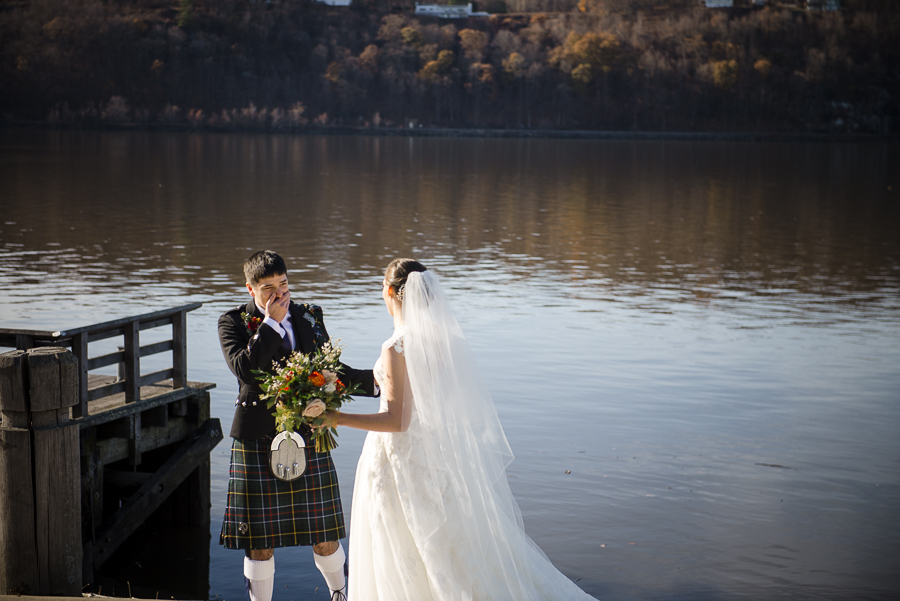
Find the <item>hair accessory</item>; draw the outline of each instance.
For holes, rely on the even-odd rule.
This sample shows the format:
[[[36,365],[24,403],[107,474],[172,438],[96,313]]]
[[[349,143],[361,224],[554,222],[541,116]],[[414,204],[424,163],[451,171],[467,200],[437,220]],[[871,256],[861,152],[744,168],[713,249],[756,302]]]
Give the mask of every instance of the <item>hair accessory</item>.
[[[403,301],[403,296],[405,291],[405,287],[406,285],[404,282],[404,284],[400,286],[397,292],[397,300],[401,302]]]

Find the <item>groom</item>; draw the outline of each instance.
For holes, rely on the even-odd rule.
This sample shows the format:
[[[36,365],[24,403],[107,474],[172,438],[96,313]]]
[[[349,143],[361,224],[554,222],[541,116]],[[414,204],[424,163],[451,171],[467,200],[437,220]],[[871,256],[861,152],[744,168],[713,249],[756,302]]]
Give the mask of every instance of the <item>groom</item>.
[[[253,371],[274,372],[273,362],[283,359],[296,350],[309,354],[329,340],[321,308],[315,305],[291,303],[285,262],[277,253],[267,250],[255,253],[243,264],[246,286],[252,299],[248,303],[226,312],[218,319],[218,331],[221,347],[230,369],[238,378],[239,390],[231,433],[233,438],[228,495],[220,541],[225,547],[245,550],[244,571],[252,601],[271,601],[274,583],[274,548],[291,546],[312,546],[315,563],[325,578],[333,601],[345,601],[345,553],[339,540],[346,535],[336,472],[329,453],[316,453],[307,425],[300,432],[306,443],[307,469],[301,477],[290,482],[276,479],[268,466],[267,453],[277,429],[273,412],[260,397],[262,393]],[[344,383],[360,385],[361,396],[378,396],[372,370],[357,370],[344,366],[341,373]]]

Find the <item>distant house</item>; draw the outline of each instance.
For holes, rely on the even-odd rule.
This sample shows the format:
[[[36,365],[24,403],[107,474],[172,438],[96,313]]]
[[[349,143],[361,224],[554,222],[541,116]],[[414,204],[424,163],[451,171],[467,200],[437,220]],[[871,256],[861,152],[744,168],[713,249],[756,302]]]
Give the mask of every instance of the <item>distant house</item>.
[[[417,2],[415,6],[415,15],[424,16],[429,16],[448,19],[455,18],[466,18],[476,16],[490,16],[485,12],[473,12],[471,3],[464,5],[448,5],[426,4],[420,4]]]
[[[718,8],[733,7],[734,0],[699,0],[699,4],[708,8]]]
[[[353,0],[317,0],[318,2],[326,4],[330,6],[350,6],[352,1]]]
[[[807,11],[840,11],[840,0],[806,0],[806,7]]]

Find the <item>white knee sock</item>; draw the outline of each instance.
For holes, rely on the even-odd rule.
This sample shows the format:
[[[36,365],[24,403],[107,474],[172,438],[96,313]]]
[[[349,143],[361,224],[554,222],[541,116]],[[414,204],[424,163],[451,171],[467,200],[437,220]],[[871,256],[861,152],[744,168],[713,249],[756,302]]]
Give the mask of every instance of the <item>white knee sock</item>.
[[[254,560],[244,557],[244,575],[250,581],[250,585],[249,589],[251,601],[271,601],[273,592],[275,567],[274,557],[267,560]]]
[[[319,555],[314,552],[314,559],[317,567],[323,575],[331,592],[337,591],[341,591],[345,594],[346,581],[344,573],[344,564],[346,556],[343,548],[339,541],[339,546],[336,552],[330,555],[325,556]]]

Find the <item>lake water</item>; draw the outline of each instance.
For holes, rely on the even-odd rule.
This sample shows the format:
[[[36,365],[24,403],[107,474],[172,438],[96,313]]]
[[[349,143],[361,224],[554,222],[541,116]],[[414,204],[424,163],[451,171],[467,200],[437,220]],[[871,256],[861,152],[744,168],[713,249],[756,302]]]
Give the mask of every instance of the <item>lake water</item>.
[[[900,442],[900,144],[762,143],[344,137],[92,132],[0,131],[0,318],[4,327],[64,329],[195,301],[205,305],[189,315],[189,378],[215,383],[212,412],[229,429],[236,385],[220,354],[215,327],[218,314],[246,300],[240,265],[253,250],[272,248],[287,258],[293,298],[323,305],[330,334],[346,345],[345,360],[355,367],[371,366],[393,326],[379,296],[383,268],[393,257],[416,256],[441,276],[482,366],[516,457],[508,472],[527,530],[558,568],[600,599],[889,599],[900,589]],[[242,554],[217,546],[225,498],[230,442],[228,438],[213,451],[212,525],[199,531],[144,527],[97,576],[103,594],[151,597],[243,599]],[[277,550],[276,599],[325,599],[308,548]],[[346,429],[335,454],[348,516],[355,466],[365,434]],[[348,410],[373,411],[377,403],[362,398]]]

